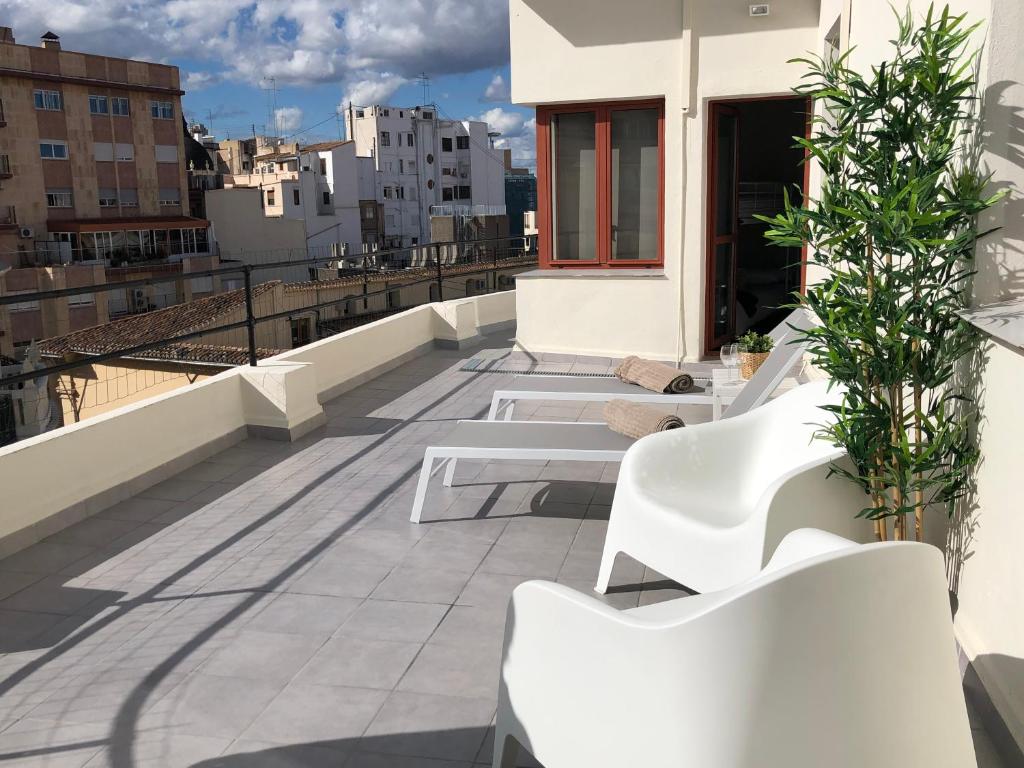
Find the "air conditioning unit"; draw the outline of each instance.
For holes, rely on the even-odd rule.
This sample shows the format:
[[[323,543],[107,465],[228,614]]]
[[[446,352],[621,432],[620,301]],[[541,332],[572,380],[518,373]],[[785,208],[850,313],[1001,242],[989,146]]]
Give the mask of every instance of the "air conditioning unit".
[[[26,226],[19,229],[19,237],[23,239],[30,239],[34,237],[34,229]]]

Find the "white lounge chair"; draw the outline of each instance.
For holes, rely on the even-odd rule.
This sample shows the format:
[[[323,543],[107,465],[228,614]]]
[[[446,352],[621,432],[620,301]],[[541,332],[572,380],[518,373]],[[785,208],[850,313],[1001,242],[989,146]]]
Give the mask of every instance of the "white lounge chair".
[[[516,402],[530,400],[584,402],[605,402],[612,399],[624,399],[639,402],[674,405],[713,405],[713,420],[722,416],[721,405],[729,405],[723,415],[732,416],[758,406],[774,391],[785,376],[804,354],[807,344],[798,341],[798,331],[808,330],[814,323],[813,316],[805,310],[797,309],[769,333],[775,343],[771,354],[748,384],[736,395],[716,396],[709,387],[699,386],[690,392],[679,394],[658,393],[613,378],[592,376],[516,375],[509,387],[494,391],[487,419],[512,420]]]
[[[858,545],[818,531],[799,530],[786,537],[767,568],[751,580],[728,590],[620,611],[563,585],[536,580],[516,587],[508,607],[496,724],[493,768],[513,768],[520,744],[547,768],[823,768],[957,768],[976,765],[959,672],[941,552],[928,545],[905,542]]]
[[[820,406],[841,401],[840,389],[828,390],[827,382],[821,381],[798,386],[759,408],[737,417],[652,435],[633,445],[626,453],[615,489],[596,592],[606,592],[617,554],[623,553],[699,593],[726,588],[756,575],[785,535],[803,526],[824,529],[855,540],[866,540],[873,534],[870,524],[855,515],[869,503],[858,487],[841,478],[827,478],[830,463],[844,458],[846,452],[815,436],[816,430],[832,416]]]
[[[434,461],[447,463],[443,484],[451,486],[457,460],[461,458],[526,460],[621,461],[626,451],[635,441],[612,431],[604,423],[542,422],[532,421],[520,422],[487,420],[460,420],[454,430],[439,444],[426,448],[411,515],[411,522],[419,522],[430,477],[435,473]],[[761,405],[776,389],[803,351],[803,345],[796,344],[773,353],[735,397],[724,415],[731,417]],[[676,396],[646,393],[642,389],[618,382],[623,387],[631,387],[631,400],[649,399],[659,403],[670,403],[664,398],[697,397],[693,395]],[[595,379],[605,386],[613,382],[607,379]],[[600,399],[611,400],[607,389]],[[579,393],[573,393],[574,399],[580,399]]]

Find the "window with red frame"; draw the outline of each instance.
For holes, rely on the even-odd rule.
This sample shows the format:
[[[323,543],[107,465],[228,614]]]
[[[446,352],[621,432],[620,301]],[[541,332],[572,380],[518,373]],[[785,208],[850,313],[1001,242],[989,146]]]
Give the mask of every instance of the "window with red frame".
[[[664,113],[663,100],[638,102],[594,103],[539,107],[537,114],[538,168],[538,220],[540,235],[540,261],[542,267],[586,267],[625,268],[663,265]]]

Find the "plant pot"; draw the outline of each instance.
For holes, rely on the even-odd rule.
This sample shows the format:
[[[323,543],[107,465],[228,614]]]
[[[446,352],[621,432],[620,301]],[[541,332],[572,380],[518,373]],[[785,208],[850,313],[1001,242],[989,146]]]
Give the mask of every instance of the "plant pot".
[[[770,352],[753,353],[751,352],[739,352],[740,366],[740,374],[743,379],[749,380],[769,356]]]

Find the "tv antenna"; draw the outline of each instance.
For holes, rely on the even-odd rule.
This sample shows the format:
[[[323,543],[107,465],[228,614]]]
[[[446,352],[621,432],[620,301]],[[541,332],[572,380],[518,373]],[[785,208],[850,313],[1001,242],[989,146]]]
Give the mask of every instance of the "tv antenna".
[[[423,97],[422,104],[424,105],[429,104],[430,77],[424,71],[419,74],[416,80],[417,84],[421,86],[423,90]]]
[[[261,82],[261,88],[267,95],[267,126],[273,125],[273,136],[276,137],[280,134],[278,123],[277,108],[277,94],[276,77],[264,77]],[[263,87],[262,83],[269,83],[269,87]]]

